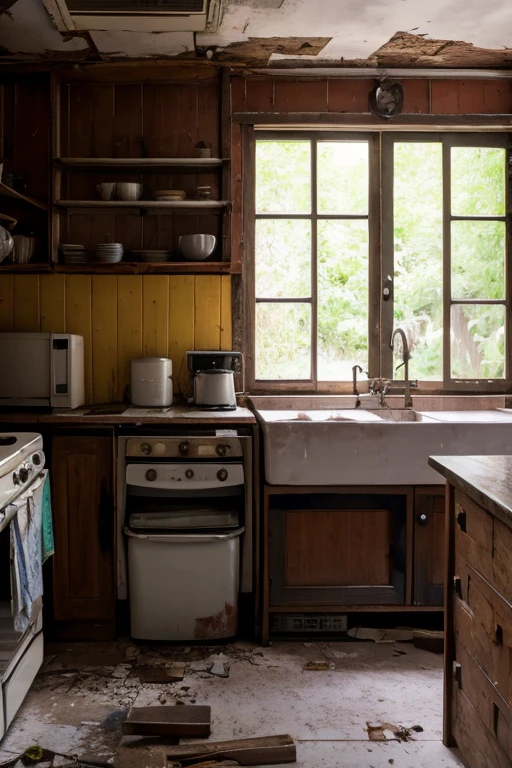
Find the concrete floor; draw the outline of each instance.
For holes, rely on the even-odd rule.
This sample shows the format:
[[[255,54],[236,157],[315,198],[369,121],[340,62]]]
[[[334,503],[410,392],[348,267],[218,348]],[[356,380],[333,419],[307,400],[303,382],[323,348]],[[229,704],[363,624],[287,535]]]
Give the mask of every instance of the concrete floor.
[[[212,740],[289,733],[297,741],[297,768],[440,768],[463,765],[454,753],[442,746],[442,657],[419,649],[408,643],[341,642],[337,643],[274,642],[268,649],[244,643],[206,648],[181,648],[158,645],[138,646],[121,643],[63,644],[48,647],[46,662],[28,697],[0,747],[0,764],[11,761],[33,743],[53,752],[113,763],[118,768],[163,768],[162,747],[142,744],[136,739],[121,736],[121,723],[131,706],[183,703],[209,704],[212,709]],[[186,661],[187,667],[183,682],[157,685],[142,683],[138,676],[141,667],[165,665],[172,661]],[[370,741],[367,725],[422,726],[406,741]],[[214,676],[208,670],[215,658],[229,666],[229,677]],[[332,662],[328,671],[304,671],[306,662],[321,660]],[[61,759],[52,766],[56,768],[66,762]]]

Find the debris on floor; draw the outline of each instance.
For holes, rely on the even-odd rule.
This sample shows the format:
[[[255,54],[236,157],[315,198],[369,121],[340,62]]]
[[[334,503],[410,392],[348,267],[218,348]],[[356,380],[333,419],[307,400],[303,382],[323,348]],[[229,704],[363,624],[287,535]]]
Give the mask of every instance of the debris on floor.
[[[376,723],[367,722],[367,729],[369,740],[374,741],[393,741],[406,742],[412,740],[411,731],[419,733],[423,731],[423,727],[419,725],[414,725],[409,727],[401,726],[396,726],[386,722]]]
[[[229,675],[230,667],[228,657],[221,653],[216,657],[212,657],[213,659],[212,663],[206,670],[212,675],[219,677],[227,678]]]
[[[378,643],[382,643],[405,642],[413,640],[413,630],[405,629],[379,629],[371,628],[355,627],[348,630],[347,634],[351,637],[358,640],[369,640]]]
[[[324,671],[335,670],[336,667],[334,661],[322,660],[317,661],[309,661],[303,666],[304,671]]]
[[[414,630],[413,635],[413,643],[415,647],[438,654],[442,654],[444,651],[444,631]]]
[[[167,748],[167,759],[172,764],[181,763],[198,768],[198,763],[203,765],[213,758],[219,758],[236,761],[237,764],[246,766],[267,765],[296,762],[296,749],[294,741],[289,734],[274,736],[213,742],[201,744],[189,744],[177,747]]]
[[[186,664],[182,662],[174,662],[171,666],[163,665],[154,666],[144,665],[133,667],[132,673],[133,677],[138,677],[141,683],[152,684],[164,684],[168,683],[179,682],[183,680],[186,668]]]
[[[122,724],[122,734],[127,735],[152,736],[198,737],[209,737],[211,730],[211,708],[207,706],[186,705],[180,706],[159,706],[137,707],[132,708],[127,718]]]

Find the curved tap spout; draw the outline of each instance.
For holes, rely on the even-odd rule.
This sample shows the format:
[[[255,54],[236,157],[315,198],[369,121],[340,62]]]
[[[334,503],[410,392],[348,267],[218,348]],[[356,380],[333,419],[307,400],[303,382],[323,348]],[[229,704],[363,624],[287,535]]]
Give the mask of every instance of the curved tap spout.
[[[409,361],[411,358],[406,333],[402,328],[396,328],[393,332],[390,344],[391,349],[394,349],[395,336],[399,335],[402,341],[402,363],[399,367],[404,366],[405,390],[404,406],[407,408],[411,408],[413,404],[410,390],[409,369]]]
[[[359,393],[357,387],[357,372],[363,373],[363,368],[359,365],[357,364],[352,367],[353,385],[353,394],[359,397]]]

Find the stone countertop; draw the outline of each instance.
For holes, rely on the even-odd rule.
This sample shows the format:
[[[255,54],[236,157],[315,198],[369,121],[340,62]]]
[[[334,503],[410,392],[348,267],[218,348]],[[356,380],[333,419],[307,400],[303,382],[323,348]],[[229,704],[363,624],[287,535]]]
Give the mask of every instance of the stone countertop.
[[[447,481],[463,492],[482,507],[495,516],[512,529],[512,455],[498,455],[482,456],[475,455],[471,456],[431,456],[428,464],[445,477]]]
[[[149,408],[123,407],[118,404],[110,406],[97,406],[85,407],[73,410],[55,409],[51,411],[43,412],[36,410],[0,411],[0,422],[7,423],[32,423],[88,425],[102,424],[107,425],[142,424],[214,424],[225,425],[237,423],[250,424],[256,423],[255,415],[247,408],[239,407],[230,411],[210,411],[187,406],[178,405],[167,408]]]

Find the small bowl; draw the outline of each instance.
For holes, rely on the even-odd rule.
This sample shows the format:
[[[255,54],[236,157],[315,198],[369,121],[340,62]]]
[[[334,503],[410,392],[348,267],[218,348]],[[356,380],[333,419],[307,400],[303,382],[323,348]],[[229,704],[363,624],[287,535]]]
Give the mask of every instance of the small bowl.
[[[181,201],[186,198],[186,192],[183,190],[176,190],[171,189],[167,190],[158,190],[153,193],[156,200],[160,200]]]
[[[216,236],[209,234],[196,234],[192,235],[184,235],[179,238],[179,250],[185,259],[195,261],[202,261],[208,258],[214,252],[216,245]]]

